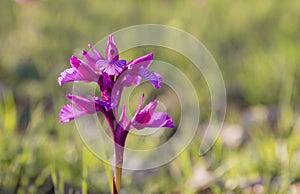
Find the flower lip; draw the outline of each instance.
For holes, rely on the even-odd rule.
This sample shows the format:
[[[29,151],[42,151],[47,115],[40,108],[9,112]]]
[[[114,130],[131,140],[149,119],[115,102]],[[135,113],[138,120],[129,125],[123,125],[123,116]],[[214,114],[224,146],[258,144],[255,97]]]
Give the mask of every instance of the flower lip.
[[[96,63],[97,66],[100,72],[103,72],[109,74],[107,75],[111,75],[118,76],[123,71],[126,66],[126,60],[110,60],[112,61],[104,60],[98,60]]]

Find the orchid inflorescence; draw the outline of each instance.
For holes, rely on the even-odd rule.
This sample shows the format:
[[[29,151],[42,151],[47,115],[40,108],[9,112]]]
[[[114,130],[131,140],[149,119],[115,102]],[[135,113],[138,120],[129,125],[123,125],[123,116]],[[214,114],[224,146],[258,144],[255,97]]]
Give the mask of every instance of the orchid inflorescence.
[[[142,109],[142,105],[144,100],[144,94],[143,94],[133,117],[129,120],[126,113],[126,105],[124,105],[119,119],[114,113],[114,110],[118,110],[123,89],[130,86],[139,85],[142,79],[148,80],[155,88],[160,88],[162,81],[162,77],[157,73],[149,71],[148,69],[152,62],[154,54],[150,53],[127,63],[127,60],[120,60],[117,46],[112,35],[109,35],[108,41],[106,47],[105,59],[92,45],[89,44],[90,51],[82,51],[83,60],[73,56],[70,59],[71,68],[64,70],[60,75],[58,79],[59,86],[69,82],[79,81],[90,82],[95,82],[99,87],[101,96],[92,96],[88,97],[81,94],[78,95],[70,94],[67,97],[71,104],[65,105],[60,112],[60,122],[65,123],[88,114],[93,114],[100,111],[104,116],[109,126],[112,133],[115,145],[115,173],[113,181],[113,193],[119,193],[120,187],[124,148],[127,135],[131,129],[135,129],[139,130],[148,127],[152,128],[167,127],[174,127],[171,117],[166,112],[156,112],[158,102],[155,100],[149,103]]]

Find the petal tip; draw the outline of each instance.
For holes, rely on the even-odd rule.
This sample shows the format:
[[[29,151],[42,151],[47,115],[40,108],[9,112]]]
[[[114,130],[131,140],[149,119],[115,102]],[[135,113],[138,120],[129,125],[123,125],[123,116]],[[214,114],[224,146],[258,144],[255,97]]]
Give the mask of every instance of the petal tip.
[[[114,38],[112,34],[110,34],[109,37],[109,42],[115,43],[114,42]]]
[[[62,76],[58,77],[57,81],[58,81],[59,86],[62,86],[63,85],[61,77]]]
[[[87,51],[86,50],[82,50],[82,55],[87,55]]]
[[[175,126],[173,122],[171,117],[167,115],[166,122],[163,126],[164,127],[174,128]]]

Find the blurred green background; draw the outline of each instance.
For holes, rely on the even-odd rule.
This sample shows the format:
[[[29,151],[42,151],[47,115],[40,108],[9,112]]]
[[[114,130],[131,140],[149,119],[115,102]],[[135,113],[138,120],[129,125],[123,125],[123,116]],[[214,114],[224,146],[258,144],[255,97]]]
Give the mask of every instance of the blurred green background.
[[[124,193],[288,193],[300,193],[300,105],[299,100],[300,52],[300,1],[292,0],[281,1],[275,0],[232,1],[228,0],[191,0],[181,1],[177,0],[129,1],[64,0],[56,1],[49,0],[18,3],[12,0],[0,0],[0,7],[0,193],[105,193],[109,193],[109,182],[106,173],[108,166],[101,162],[85,148],[73,123],[65,125],[59,123],[58,115],[61,107],[68,102],[64,97],[71,86],[58,87],[57,80],[60,72],[68,67],[69,57],[82,49],[87,49],[88,42],[94,44],[108,34],[122,28],[134,25],[152,23],[174,26],[191,34],[200,40],[214,56],[222,72],[226,86],[228,100],[227,115],[221,135],[212,150],[203,157],[198,156],[200,140],[197,136],[188,149],[172,162],[158,169],[124,173],[122,185]],[[175,64],[187,73],[198,90],[200,104],[204,110],[208,110],[210,98],[205,81],[201,76],[194,75],[185,58],[172,51],[149,47],[143,50],[136,49],[124,54],[127,58],[136,57],[153,50],[155,57]],[[205,125],[210,112],[204,111],[201,124]]]

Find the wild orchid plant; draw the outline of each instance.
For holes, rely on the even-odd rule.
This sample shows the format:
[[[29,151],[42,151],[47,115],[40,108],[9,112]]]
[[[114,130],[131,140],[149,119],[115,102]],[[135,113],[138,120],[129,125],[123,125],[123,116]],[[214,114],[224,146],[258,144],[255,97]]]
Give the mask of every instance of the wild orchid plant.
[[[93,114],[99,111],[103,114],[109,126],[113,136],[115,157],[115,166],[113,182],[113,193],[116,194],[120,192],[122,170],[124,149],[126,138],[131,129],[135,129],[139,130],[148,127],[152,128],[167,127],[174,127],[172,120],[166,112],[156,112],[156,108],[159,103],[155,100],[149,103],[142,109],[142,105],[144,100],[144,94],[143,94],[133,117],[130,121],[126,113],[126,105],[124,105],[119,119],[115,113],[119,106],[122,92],[124,88],[140,84],[142,79],[146,79],[156,88],[161,87],[162,78],[159,74],[149,71],[148,69],[152,62],[153,58],[153,54],[151,53],[131,61],[127,63],[126,60],[120,60],[118,50],[112,35],[109,35],[106,50],[106,54],[105,59],[92,45],[88,45],[91,51],[82,51],[83,60],[82,60],[73,55],[70,59],[71,68],[65,70],[59,75],[58,82],[60,86],[68,82],[80,81],[89,82],[96,82],[100,89],[101,97],[96,96],[88,97],[81,95],[68,94],[67,98],[72,104],[65,105],[60,112],[60,122],[66,123],[87,114]]]

